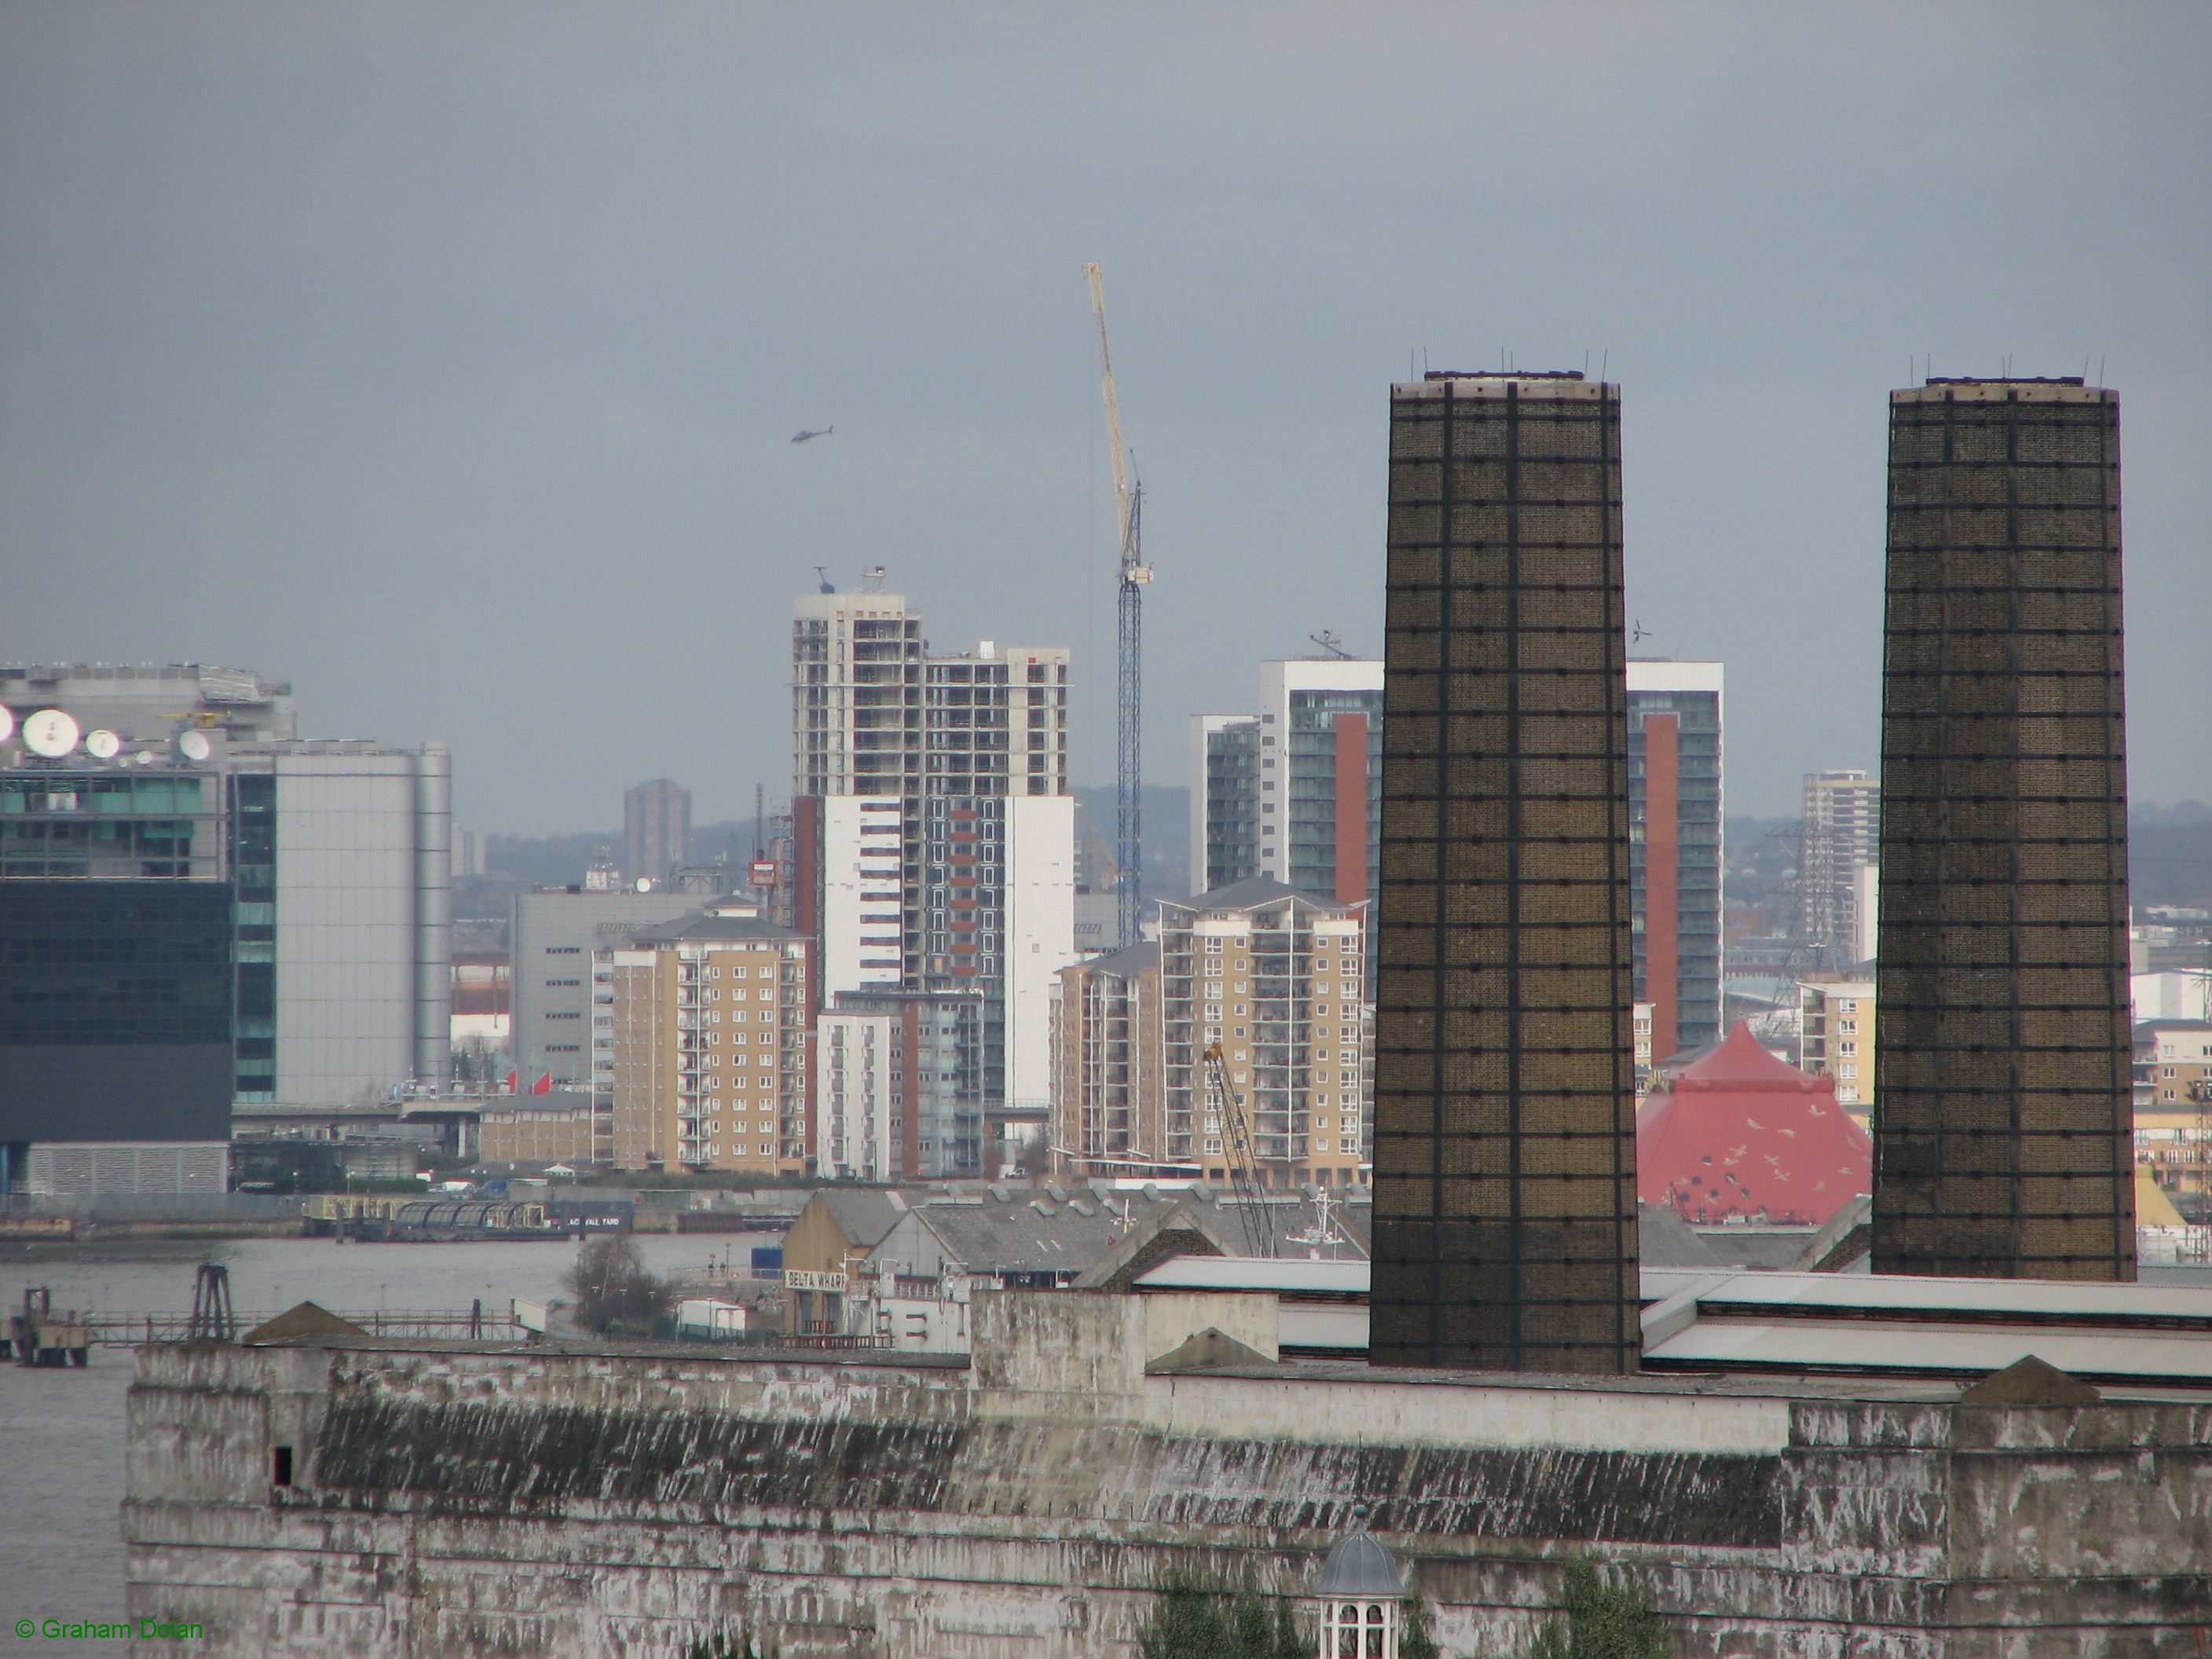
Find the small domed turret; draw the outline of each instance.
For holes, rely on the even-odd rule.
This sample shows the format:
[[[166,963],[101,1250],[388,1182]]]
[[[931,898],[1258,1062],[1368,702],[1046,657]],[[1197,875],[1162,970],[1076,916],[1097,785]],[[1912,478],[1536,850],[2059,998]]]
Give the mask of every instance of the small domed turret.
[[[1354,1505],[1353,1527],[1329,1552],[1313,1595],[1322,1603],[1318,1659],[1399,1659],[1400,1604],[1405,1594],[1404,1575],[1392,1553],[1365,1528],[1366,1505]]]

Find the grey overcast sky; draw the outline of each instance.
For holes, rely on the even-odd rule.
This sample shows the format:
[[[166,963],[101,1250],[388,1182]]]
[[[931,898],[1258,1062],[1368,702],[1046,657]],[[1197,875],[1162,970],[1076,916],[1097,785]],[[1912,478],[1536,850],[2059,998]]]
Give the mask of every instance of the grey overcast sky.
[[[1788,813],[1805,769],[1875,762],[1886,393],[1930,353],[1936,373],[2102,374],[2123,394],[2133,779],[2138,801],[2212,799],[2206,641],[2212,639],[2212,8],[2201,4],[704,5],[9,3],[0,19],[0,659],[225,662],[293,679],[311,732],[453,743],[462,821],[524,834],[614,823],[624,785],[663,774],[690,784],[702,819],[750,813],[755,781],[787,791],[789,599],[878,562],[924,612],[933,644],[1068,643],[1078,652],[1079,781],[1111,768],[1114,535],[1084,260],[1103,263],[1126,429],[1146,485],[1149,776],[1182,782],[1187,715],[1249,704],[1261,658],[1300,653],[1317,629],[1380,651],[1386,388],[1422,352],[1431,367],[1605,368],[1624,388],[1629,599],[1655,653],[1726,661],[1730,806]]]

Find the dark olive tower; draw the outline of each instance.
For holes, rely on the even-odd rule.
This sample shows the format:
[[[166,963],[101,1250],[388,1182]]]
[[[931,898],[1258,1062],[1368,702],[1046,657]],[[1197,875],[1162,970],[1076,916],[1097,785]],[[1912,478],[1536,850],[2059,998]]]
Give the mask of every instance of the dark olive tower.
[[[1881,1272],[2077,1279],[2135,1277],[2118,395],[2079,380],[1940,380],[1892,393],[1883,723],[1874,1267]]]
[[[1640,1351],[1635,1196],[1626,672],[1618,389],[1570,374],[1431,374],[1392,391],[1377,1035],[1371,1358],[1377,1364],[1587,1373],[1633,1371]]]

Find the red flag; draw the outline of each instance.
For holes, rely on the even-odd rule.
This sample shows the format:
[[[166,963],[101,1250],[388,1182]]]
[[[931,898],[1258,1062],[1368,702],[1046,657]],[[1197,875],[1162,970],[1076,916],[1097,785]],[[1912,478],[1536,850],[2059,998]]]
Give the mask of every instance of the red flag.
[[[545,1073],[532,1085],[531,1091],[532,1095],[544,1095],[550,1092],[552,1085],[552,1080],[550,1071]]]
[[[519,1092],[520,1085],[519,1070],[511,1070],[505,1079],[503,1086],[506,1091],[511,1093]]]

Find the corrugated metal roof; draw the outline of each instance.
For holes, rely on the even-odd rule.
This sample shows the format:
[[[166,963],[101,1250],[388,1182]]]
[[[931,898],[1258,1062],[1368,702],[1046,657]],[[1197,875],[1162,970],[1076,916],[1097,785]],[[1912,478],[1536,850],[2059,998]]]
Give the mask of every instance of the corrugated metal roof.
[[[1978,1376],[2002,1369],[2031,1355],[2079,1377],[2195,1385],[2212,1384],[2212,1339],[2203,1334],[2132,1332],[2021,1324],[1881,1323],[1790,1320],[1773,1323],[1699,1317],[1662,1341],[1647,1345],[1643,1354],[1646,1366]]]
[[[1146,1290],[1271,1291],[1278,1293],[1366,1297],[1370,1289],[1370,1265],[1364,1260],[1268,1259],[1218,1256],[1177,1256],[1160,1263],[1138,1276],[1133,1283]]]

